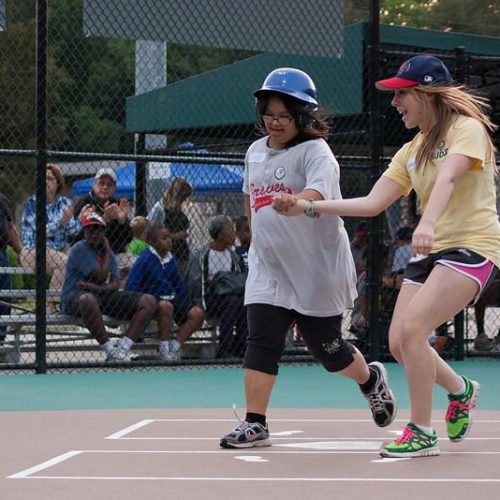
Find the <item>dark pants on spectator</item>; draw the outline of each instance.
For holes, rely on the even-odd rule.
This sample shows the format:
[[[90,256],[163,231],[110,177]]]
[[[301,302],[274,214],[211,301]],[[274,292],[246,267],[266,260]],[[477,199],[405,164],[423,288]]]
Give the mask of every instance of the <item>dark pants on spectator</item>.
[[[223,356],[225,354],[243,357],[245,351],[248,332],[246,314],[246,310],[242,296],[230,295],[215,296],[213,295],[206,298],[207,313],[208,317],[217,318],[219,322],[219,330],[220,334],[219,347],[219,354]]]
[[[12,286],[12,282],[11,275],[7,274],[0,274],[0,290],[10,290]],[[4,267],[8,266],[7,253],[5,249],[0,250],[0,266]],[[10,307],[4,304],[0,304],[0,315],[9,315],[11,311]],[[0,327],[0,346],[4,342],[6,335],[6,330],[8,326],[4,325]],[[3,302],[7,302],[10,300],[5,297],[0,298]]]

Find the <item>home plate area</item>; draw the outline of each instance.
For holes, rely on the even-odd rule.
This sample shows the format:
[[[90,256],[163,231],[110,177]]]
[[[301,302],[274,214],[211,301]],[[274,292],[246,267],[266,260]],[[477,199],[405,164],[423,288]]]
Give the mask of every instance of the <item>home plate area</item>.
[[[354,410],[331,411],[319,410],[314,418],[312,410],[278,410],[271,413],[269,424],[273,446],[262,448],[238,449],[219,449],[218,439],[238,423],[231,418],[153,418],[140,420],[105,437],[101,445],[90,449],[71,450],[10,476],[13,479],[63,479],[159,481],[262,481],[285,482],[317,481],[324,482],[369,482],[473,483],[500,483],[500,420],[497,412],[477,412],[472,435],[459,445],[449,442],[445,437],[444,422],[436,420],[434,424],[440,436],[441,457],[410,459],[382,459],[377,452],[383,442],[395,438],[407,420],[400,417],[390,428],[380,429],[366,416],[366,411]],[[192,415],[203,415],[206,410],[192,410]]]

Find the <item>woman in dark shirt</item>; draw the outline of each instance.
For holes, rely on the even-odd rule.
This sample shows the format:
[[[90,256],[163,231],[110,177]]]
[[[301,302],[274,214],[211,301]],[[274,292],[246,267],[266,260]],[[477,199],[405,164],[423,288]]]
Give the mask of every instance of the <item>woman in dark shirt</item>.
[[[187,242],[189,225],[189,219],[183,211],[185,204],[192,194],[193,189],[190,183],[183,177],[176,177],[171,183],[166,190],[162,200],[158,201],[152,208],[148,214],[148,219],[169,229],[173,243],[172,252],[175,257],[181,271],[185,274],[189,260],[190,254],[190,250]]]

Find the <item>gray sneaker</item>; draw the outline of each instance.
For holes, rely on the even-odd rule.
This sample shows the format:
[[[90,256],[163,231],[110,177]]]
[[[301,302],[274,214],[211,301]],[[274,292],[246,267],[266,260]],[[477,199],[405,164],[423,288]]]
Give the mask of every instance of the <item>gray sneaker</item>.
[[[473,346],[474,346],[474,349],[478,350],[487,351],[491,350],[494,345],[494,341],[488,337],[489,336],[482,334],[484,335],[479,335],[475,338]]]
[[[137,355],[132,354],[130,351],[126,351],[117,347],[113,352],[108,354],[105,360],[110,363],[118,363],[122,362],[125,363],[129,363],[137,360]]]
[[[267,425],[265,426],[257,422],[251,423],[245,420],[240,423],[233,431],[221,438],[220,445],[223,448],[240,448],[263,447],[271,446],[271,441]]]
[[[373,419],[377,426],[381,427],[385,427],[391,424],[395,418],[397,413],[397,405],[395,397],[388,385],[388,375],[386,370],[382,363],[378,362],[371,362],[368,366],[377,373],[377,380],[371,392],[367,393],[363,393],[368,402],[372,415]]]
[[[158,352],[158,358],[162,361],[169,363],[176,363],[181,361],[180,349],[181,345],[177,340],[169,340],[165,348],[160,348]]]
[[[495,343],[491,349],[490,352],[493,353],[500,353],[500,343]]]

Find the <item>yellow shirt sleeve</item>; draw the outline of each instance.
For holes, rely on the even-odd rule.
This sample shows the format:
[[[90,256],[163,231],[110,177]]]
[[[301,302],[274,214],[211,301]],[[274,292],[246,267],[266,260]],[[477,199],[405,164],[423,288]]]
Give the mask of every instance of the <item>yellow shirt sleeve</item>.
[[[451,128],[449,134],[449,140],[447,141],[450,145],[448,155],[453,154],[460,154],[472,158],[474,161],[471,169],[476,170],[484,169],[484,160],[487,156],[487,144],[485,131],[481,123],[472,118],[466,117],[460,117]]]
[[[387,170],[382,174],[385,176],[396,182],[402,186],[402,196],[408,196],[412,189],[412,182],[409,171],[414,167],[410,163],[410,147],[412,143],[407,143],[399,149],[392,159]]]

